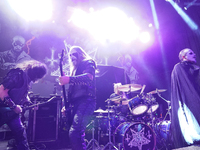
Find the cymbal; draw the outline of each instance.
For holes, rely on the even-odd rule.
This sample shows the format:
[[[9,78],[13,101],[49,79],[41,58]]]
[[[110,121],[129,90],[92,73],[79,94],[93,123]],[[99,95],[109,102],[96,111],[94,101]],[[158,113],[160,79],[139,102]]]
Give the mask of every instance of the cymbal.
[[[104,110],[100,108],[96,110],[95,109],[94,113],[108,113],[108,110]],[[110,114],[111,113],[115,112],[113,110],[109,110]]]
[[[117,104],[126,105],[128,104],[129,100],[127,98],[123,98],[118,96],[116,97],[115,97],[111,99],[110,100]]]
[[[130,92],[140,90],[142,87],[142,85],[136,84],[124,84],[126,85],[122,85],[118,87],[118,90],[123,92],[127,92],[132,91]]]
[[[165,89],[159,89],[152,91],[146,94],[154,94],[162,92],[165,92],[167,90]]]

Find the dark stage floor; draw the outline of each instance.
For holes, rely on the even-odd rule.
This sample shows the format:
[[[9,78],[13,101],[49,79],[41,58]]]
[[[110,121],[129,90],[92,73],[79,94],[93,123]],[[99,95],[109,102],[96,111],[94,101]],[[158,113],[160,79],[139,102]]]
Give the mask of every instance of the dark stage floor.
[[[36,142],[38,143],[29,142],[30,148],[32,150],[71,150],[71,149],[70,145],[66,143],[66,138],[63,137],[63,139],[59,139],[55,141],[50,141],[46,140],[43,142]],[[95,134],[95,142],[99,144],[99,148],[98,149],[94,143],[94,147],[96,147],[93,149],[91,141],[92,137],[92,133],[91,130],[87,130],[86,135],[86,141],[88,146],[88,150],[108,150],[109,148],[108,144],[109,140],[109,136],[107,134],[103,133],[99,133],[100,136],[98,137],[96,131]],[[143,150],[145,150],[149,148],[153,150],[172,150],[173,148],[170,143],[170,142],[163,138],[164,136],[160,136],[157,134],[158,135],[153,137],[155,138],[152,138],[150,143],[146,144],[143,144],[142,149]],[[11,132],[7,131],[9,132],[0,132],[0,150],[7,150],[7,145],[9,140],[12,139],[12,135]],[[176,149],[177,150],[200,150],[200,146],[198,145],[194,145],[192,146],[187,147]],[[116,142],[117,143],[121,143],[122,138],[119,138],[119,134],[115,134],[116,137],[115,138],[111,137],[112,138],[111,141],[112,143]],[[116,148],[120,150],[124,149],[126,150],[126,148],[122,148],[122,145],[120,144],[115,144]],[[124,145],[126,146],[129,144],[125,143]],[[144,140],[146,136],[147,138],[147,135],[145,135]],[[91,143],[88,145],[89,141]],[[156,144],[154,145],[153,143],[155,142]],[[115,139],[115,141],[112,140]],[[144,146],[146,145],[147,147]],[[104,147],[107,146],[106,148]]]
[[[58,146],[60,145],[55,146],[57,145],[43,144],[30,144],[30,146],[31,150],[71,150],[71,148],[66,148]],[[7,148],[8,140],[1,140],[0,143],[0,150],[7,150]]]

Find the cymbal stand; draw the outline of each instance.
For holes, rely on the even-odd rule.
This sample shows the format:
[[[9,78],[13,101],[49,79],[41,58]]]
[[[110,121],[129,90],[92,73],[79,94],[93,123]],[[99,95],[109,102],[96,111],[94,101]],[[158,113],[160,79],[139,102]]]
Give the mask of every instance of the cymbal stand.
[[[167,105],[168,105],[168,110],[163,120],[165,120],[168,114],[169,115],[169,118],[171,122],[171,112],[170,112],[170,104],[171,102],[169,100],[164,99],[158,91],[157,91],[157,94],[160,98],[163,99],[164,101],[167,102]],[[156,89],[157,90],[157,89]]]
[[[153,103],[152,102],[152,98],[153,100],[152,94],[149,94],[150,106],[150,113],[151,111],[150,115],[152,123],[152,127],[154,127],[155,123],[154,125],[153,116],[152,107],[151,107]]]
[[[95,150],[101,148],[99,147],[99,143],[98,143],[96,139],[95,141],[94,134],[95,129],[94,126],[94,120],[93,120],[86,126],[88,127],[91,123],[92,125],[92,138],[89,142],[86,148],[88,150],[89,150],[89,146],[92,145],[92,150]],[[95,146],[96,144],[96,148]]]
[[[118,150],[111,141],[111,123],[110,110],[110,100],[107,100],[108,104],[108,124],[109,138],[109,142],[104,146],[103,150],[105,150],[108,146],[109,148],[109,150],[111,150],[111,146],[112,147],[117,150]]]

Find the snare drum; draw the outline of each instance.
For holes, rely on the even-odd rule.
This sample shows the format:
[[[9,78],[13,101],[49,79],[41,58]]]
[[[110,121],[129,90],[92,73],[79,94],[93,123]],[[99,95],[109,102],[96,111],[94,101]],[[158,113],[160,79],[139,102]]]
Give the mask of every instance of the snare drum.
[[[129,109],[133,115],[140,115],[146,112],[148,108],[148,106],[145,100],[138,97],[135,97],[129,101],[128,105]]]
[[[121,148],[124,150],[154,150],[155,148],[156,142],[156,138],[154,133],[152,129],[147,125],[143,123],[125,122],[124,122],[117,127],[114,133],[114,138],[113,140],[115,145],[121,145]]]

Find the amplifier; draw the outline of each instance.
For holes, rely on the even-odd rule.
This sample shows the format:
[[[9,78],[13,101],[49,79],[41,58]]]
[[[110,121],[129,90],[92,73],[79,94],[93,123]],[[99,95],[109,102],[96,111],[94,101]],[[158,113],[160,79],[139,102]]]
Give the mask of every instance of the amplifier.
[[[46,104],[39,105],[38,110],[30,110],[29,115],[28,127],[27,132],[29,142],[52,142],[58,140],[59,129],[61,117],[61,104],[62,100],[60,96],[59,98],[58,96],[54,98],[50,102],[46,103],[44,102],[48,101],[49,98],[38,98],[40,97],[31,98],[31,101],[35,103],[43,103],[43,102]]]

